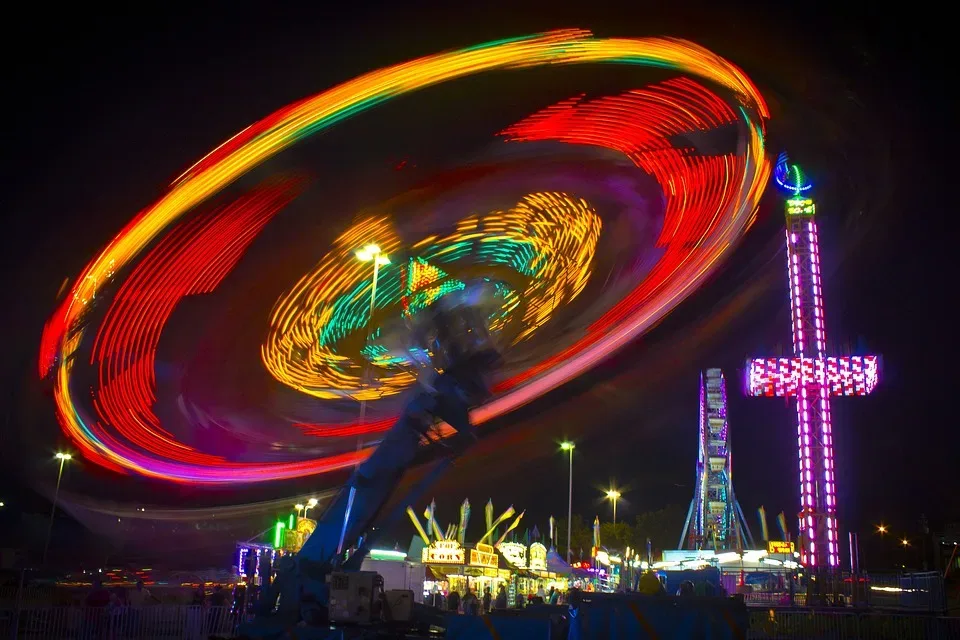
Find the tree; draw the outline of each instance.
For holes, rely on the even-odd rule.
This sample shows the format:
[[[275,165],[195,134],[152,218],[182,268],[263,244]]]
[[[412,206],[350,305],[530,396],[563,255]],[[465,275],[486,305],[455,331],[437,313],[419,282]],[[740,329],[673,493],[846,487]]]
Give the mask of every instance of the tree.
[[[637,548],[645,552],[647,537],[651,540],[652,549],[654,558],[658,558],[663,550],[676,548],[682,528],[685,512],[683,508],[676,505],[671,505],[662,509],[637,515],[635,519],[635,537]]]
[[[622,552],[628,546],[642,555],[646,554],[646,539],[650,538],[654,558],[658,560],[663,549],[675,549],[687,510],[675,505],[671,505],[662,509],[637,515],[633,524],[626,522],[613,523],[609,522],[602,523],[600,528],[601,546],[613,551]],[[574,560],[581,559],[581,549],[583,554],[582,559],[589,559],[593,541],[592,521],[589,525],[581,515],[574,515],[571,535],[573,556]],[[558,551],[563,557],[566,550],[566,521],[561,519],[557,522],[558,532]]]
[[[581,558],[581,549],[585,560],[590,557],[590,551],[592,547],[592,526],[588,526],[584,521],[583,517],[575,513],[572,520],[571,535],[572,542],[571,547],[573,559],[576,560]],[[556,524],[558,532],[557,539],[557,550],[561,557],[565,557],[567,546],[566,540],[567,532],[567,523],[565,519],[559,519]]]

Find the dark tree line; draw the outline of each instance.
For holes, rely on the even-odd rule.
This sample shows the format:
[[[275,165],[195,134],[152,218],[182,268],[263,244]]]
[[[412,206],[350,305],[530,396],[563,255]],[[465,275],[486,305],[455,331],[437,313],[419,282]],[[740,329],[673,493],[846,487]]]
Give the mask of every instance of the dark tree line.
[[[611,550],[622,551],[628,546],[645,554],[647,538],[650,538],[654,557],[659,558],[660,552],[665,549],[675,549],[679,540],[687,509],[677,506],[669,506],[662,509],[636,515],[632,521],[606,522],[601,518],[600,533],[601,546]],[[576,513],[572,520],[571,535],[573,559],[589,559],[593,540],[593,516],[588,520]],[[560,555],[564,556],[566,548],[567,524],[565,518],[557,521],[558,537],[557,548]]]

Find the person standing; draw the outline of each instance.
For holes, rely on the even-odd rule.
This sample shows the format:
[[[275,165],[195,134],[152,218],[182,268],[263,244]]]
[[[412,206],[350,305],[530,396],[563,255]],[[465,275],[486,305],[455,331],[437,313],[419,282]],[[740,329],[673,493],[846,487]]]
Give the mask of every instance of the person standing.
[[[467,615],[479,615],[480,601],[468,586],[466,592],[463,598],[463,612]]]
[[[495,608],[499,610],[505,610],[507,607],[507,592],[505,587],[502,583],[499,587],[495,603]]]
[[[447,607],[449,611],[455,613],[459,613],[460,604],[461,600],[458,591],[451,591],[448,596],[447,601]]]
[[[549,591],[548,598],[548,605],[557,605],[559,600],[560,592],[553,586],[551,586]]]
[[[492,596],[490,587],[489,586],[485,588],[482,603],[482,609],[484,614],[488,614],[491,610],[492,600]]]

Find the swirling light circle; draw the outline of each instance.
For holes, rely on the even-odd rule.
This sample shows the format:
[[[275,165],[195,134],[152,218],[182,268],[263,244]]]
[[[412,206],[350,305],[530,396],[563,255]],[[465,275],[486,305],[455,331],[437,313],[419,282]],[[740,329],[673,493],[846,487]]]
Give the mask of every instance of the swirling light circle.
[[[70,383],[75,357],[84,334],[86,312],[104,284],[160,238],[171,224],[256,166],[305,137],[404,93],[482,72],[552,65],[607,63],[654,66],[697,77],[726,89],[741,103],[733,110],[709,90],[687,80],[668,82],[655,91],[637,91],[593,102],[569,101],[538,114],[502,133],[510,141],[554,140],[574,144],[601,146],[618,151],[660,182],[666,201],[666,217],[659,244],[666,250],[647,278],[592,326],[588,334],[569,347],[499,385],[497,399],[473,412],[478,424],[505,413],[570,380],[649,328],[701,283],[751,223],[770,170],[764,154],[762,127],[769,115],[761,94],[736,66],[699,46],[673,39],[602,39],[580,30],[567,30],[491,43],[427,57],[375,71],[283,109],[238,134],[191,167],[157,202],[140,213],[84,270],[44,330],[40,358],[41,376],[53,372],[54,396],[62,428],[89,459],[110,468],[178,482],[209,483],[258,482],[294,478],[347,467],[367,455],[367,451],[293,462],[235,462],[202,453],[172,440],[146,405],[131,408],[105,390],[97,400],[103,421],[120,411],[137,417],[120,439],[79,411]],[[178,242],[193,249],[160,251],[165,238],[151,250],[169,268],[189,269],[203,261],[194,254],[218,239],[217,272],[206,271],[176,295],[208,291],[238,259],[249,240],[291,196],[291,185],[280,185],[251,197],[257,205],[215,219],[202,228],[184,230]],[[332,304],[330,297],[304,303],[302,291],[293,290],[275,309],[272,335],[263,348],[264,361],[275,377],[319,396],[334,386],[277,355],[279,346],[303,341],[311,324],[299,315],[304,307]],[[686,130],[705,130],[724,123],[738,123],[742,134],[737,155],[699,157],[674,148],[670,137]],[[108,317],[97,337],[103,361],[118,361],[115,378],[139,371],[138,385],[151,380],[153,362],[122,362],[127,350],[109,351],[103,346],[126,340],[132,344],[151,336],[112,338]],[[154,317],[166,318],[175,302],[162,296],[146,302],[122,288],[117,298],[143,316],[146,303]],[[153,283],[161,271],[154,262],[153,271],[137,267],[131,275]],[[575,287],[576,272],[546,281]],[[151,392],[142,393],[148,406]],[[534,325],[546,316],[531,318]]]
[[[586,201],[560,193],[532,193],[508,211],[463,218],[454,232],[443,237],[429,236],[411,247],[418,255],[397,268],[380,270],[374,312],[402,306],[405,313],[414,313],[447,292],[463,286],[462,282],[446,273],[468,254],[473,265],[488,269],[502,267],[518,274],[525,282],[521,291],[499,283],[500,311],[492,320],[491,330],[502,330],[512,317],[519,325],[511,342],[523,341],[549,320],[555,308],[577,297],[587,284],[601,228],[601,219]],[[356,247],[373,238],[384,253],[391,255],[402,246],[389,218],[378,218],[354,224],[335,241],[333,249],[276,304],[268,337],[263,349],[263,363],[277,380],[299,391],[324,399],[352,398],[358,400],[373,400],[398,393],[416,380],[414,373],[402,370],[379,377],[376,385],[363,385],[365,361],[388,371],[393,358],[382,345],[368,344],[366,358],[347,359],[338,348],[339,339],[379,324],[368,317],[373,285],[368,265],[350,259]]]

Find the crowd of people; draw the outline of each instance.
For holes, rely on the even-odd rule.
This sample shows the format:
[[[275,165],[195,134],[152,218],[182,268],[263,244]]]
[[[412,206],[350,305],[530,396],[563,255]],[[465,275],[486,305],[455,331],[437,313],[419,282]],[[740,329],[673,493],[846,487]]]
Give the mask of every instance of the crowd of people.
[[[139,579],[133,588],[118,586],[107,588],[99,577],[94,577],[90,590],[84,599],[85,617],[81,626],[82,636],[91,638],[109,636],[121,637],[127,635],[148,633],[150,629],[165,624],[164,613],[157,605],[172,603],[166,598],[164,603],[147,589],[143,581]],[[231,592],[219,584],[210,585],[202,582],[188,594],[184,593],[179,596],[176,603],[191,605],[187,612],[186,637],[206,637],[209,633],[232,629],[239,621],[245,598],[244,585],[239,585]]]
[[[478,597],[471,588],[467,587],[462,597],[458,591],[452,590],[445,594],[439,588],[435,587],[426,600],[426,604],[442,610],[469,615],[479,615],[489,613],[495,610],[504,610],[510,608],[519,609],[531,604],[548,604],[555,605],[564,603],[564,595],[552,585],[547,592],[541,583],[536,593],[528,594],[517,593],[511,604],[505,584],[498,587],[496,597],[492,593],[490,587],[485,587],[482,596]]]

